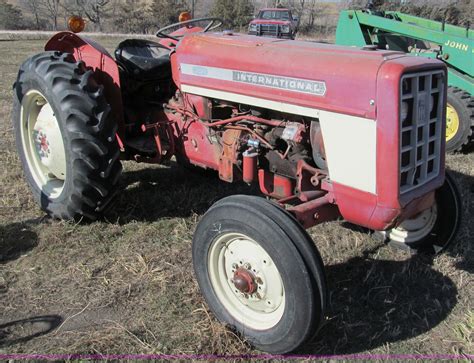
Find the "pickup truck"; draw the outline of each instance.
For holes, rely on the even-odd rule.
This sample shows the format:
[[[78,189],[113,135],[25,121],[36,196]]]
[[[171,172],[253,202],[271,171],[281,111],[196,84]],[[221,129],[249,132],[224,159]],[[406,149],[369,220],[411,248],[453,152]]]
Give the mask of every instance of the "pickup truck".
[[[257,16],[249,24],[248,34],[260,36],[294,39],[297,32],[298,18],[293,16],[291,12],[288,8],[266,8],[260,10]]]

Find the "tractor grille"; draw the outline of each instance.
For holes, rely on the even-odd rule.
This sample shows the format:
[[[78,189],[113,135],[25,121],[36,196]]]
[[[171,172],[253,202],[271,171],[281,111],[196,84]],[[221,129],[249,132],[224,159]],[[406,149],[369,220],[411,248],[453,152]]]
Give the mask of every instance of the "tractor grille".
[[[265,36],[272,36],[277,37],[279,33],[279,26],[276,24],[260,24],[259,27],[259,34]]]
[[[442,119],[444,103],[444,89],[445,85],[444,72],[440,70],[404,75],[401,80],[400,129],[400,194],[410,191],[428,182],[438,176],[440,169],[440,163],[442,134]]]

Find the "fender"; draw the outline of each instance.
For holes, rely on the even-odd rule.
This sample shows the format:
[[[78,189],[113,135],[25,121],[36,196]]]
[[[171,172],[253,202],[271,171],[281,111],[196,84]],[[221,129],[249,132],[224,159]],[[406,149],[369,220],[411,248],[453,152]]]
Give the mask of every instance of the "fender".
[[[66,31],[55,34],[46,44],[45,51],[58,51],[72,54],[76,61],[81,61],[85,63],[86,67],[93,69],[94,73],[94,79],[104,87],[104,95],[111,108],[112,115],[117,125],[117,140],[121,149],[124,149],[123,141],[125,130],[125,126],[122,99],[119,70],[117,64],[108,51],[102,46],[93,40],[83,37],[71,32]]]

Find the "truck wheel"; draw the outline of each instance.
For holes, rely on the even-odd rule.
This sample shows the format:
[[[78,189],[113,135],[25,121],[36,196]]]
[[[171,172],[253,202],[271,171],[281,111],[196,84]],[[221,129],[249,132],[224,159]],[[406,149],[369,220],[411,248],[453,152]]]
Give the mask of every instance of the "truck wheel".
[[[474,124],[474,100],[470,94],[458,88],[453,87],[449,87],[447,95],[446,128],[446,152],[451,153],[457,151],[462,151],[470,142],[473,134]]]
[[[321,323],[326,299],[326,289],[322,262],[310,238],[295,219],[291,218],[279,207],[269,204],[262,198],[247,196],[232,196],[221,200],[212,206],[199,223],[193,238],[193,264],[199,286],[210,308],[219,320],[228,324],[246,338],[257,348],[275,354],[280,354],[293,351],[314,335]],[[301,252],[308,247],[308,256],[303,256]]]
[[[92,71],[86,69],[83,63],[75,61],[70,55],[57,52],[45,52],[29,58],[21,67],[14,88],[14,101],[13,122],[18,150],[26,178],[36,199],[43,210],[54,218],[95,220],[111,200],[117,187],[121,169],[118,144],[115,137],[116,125],[110,115],[110,108],[103,95],[102,88],[94,81]]]
[[[445,183],[435,193],[435,204],[429,209],[421,213],[414,218],[405,221],[398,227],[382,233],[384,233],[388,243],[395,247],[433,254],[439,253],[446,249],[455,237],[461,221],[462,209],[462,204],[456,183],[447,171]]]

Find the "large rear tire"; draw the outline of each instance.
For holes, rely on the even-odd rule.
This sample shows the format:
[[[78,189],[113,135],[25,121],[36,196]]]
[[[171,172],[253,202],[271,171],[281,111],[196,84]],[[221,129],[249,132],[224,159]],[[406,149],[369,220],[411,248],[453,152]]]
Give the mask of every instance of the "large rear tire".
[[[463,151],[470,143],[472,141],[474,125],[474,99],[470,94],[456,87],[449,87],[447,95],[446,136],[446,152],[451,153],[458,151]]]
[[[193,238],[193,263],[197,279],[202,292],[210,308],[219,320],[230,325],[256,347],[264,351],[276,354],[288,353],[296,349],[313,336],[320,326],[324,315],[324,308],[326,304],[326,291],[325,278],[321,259],[312,241],[296,220],[279,207],[257,197],[239,195],[222,199],[211,207],[199,223]]]
[[[30,58],[22,64],[14,88],[14,101],[13,122],[18,150],[26,178],[37,201],[43,210],[53,217],[68,220],[96,220],[107,206],[115,194],[122,168],[119,159],[120,153],[115,135],[116,125],[110,114],[110,108],[104,97],[102,87],[95,82],[92,71],[86,69],[82,62],[76,62],[71,55],[57,52],[44,52]]]

